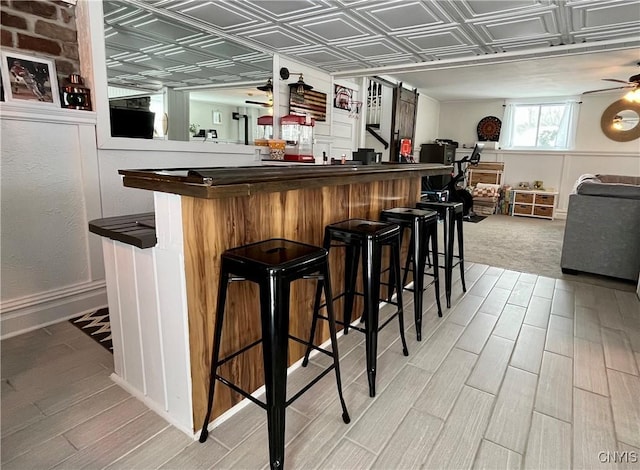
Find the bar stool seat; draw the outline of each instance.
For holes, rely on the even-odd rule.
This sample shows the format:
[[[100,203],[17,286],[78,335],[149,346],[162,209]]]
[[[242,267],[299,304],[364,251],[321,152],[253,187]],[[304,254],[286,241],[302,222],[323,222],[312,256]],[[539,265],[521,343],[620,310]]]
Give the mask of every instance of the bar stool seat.
[[[339,358],[334,314],[331,302],[327,306],[331,346],[331,351],[313,345],[313,334],[309,342],[289,335],[290,286],[292,282],[301,279],[317,279],[317,293],[324,291],[326,298],[332,298],[327,249],[284,239],[271,239],[227,250],[221,256],[221,269],[212,355],[207,411],[199,441],[204,442],[208,435],[208,425],[212,410],[216,380],[220,381],[267,411],[267,417],[270,463],[271,468],[283,468],[284,461],[285,408],[333,369],[335,374],[343,421],[348,424],[350,420],[343,397],[339,365]],[[259,284],[262,338],[222,359],[219,358],[228,283],[234,281],[249,281]],[[289,338],[307,345],[307,358],[311,348],[333,357],[333,363],[323,371],[290,399],[286,400],[286,388]],[[220,365],[262,343],[266,402],[262,402],[217,372]]]
[[[400,279],[400,227],[394,223],[372,221],[364,219],[351,219],[325,226],[324,248],[328,250],[333,247],[342,247],[346,248],[345,264],[344,291],[332,298],[325,295],[325,299],[335,300],[344,296],[343,322],[335,321],[344,326],[344,335],[348,334],[350,327],[365,334],[366,364],[370,397],[375,396],[375,387],[377,352],[377,333],[397,316],[399,323],[403,352],[406,357],[408,353],[404,332],[402,289],[398,290],[396,300],[397,311],[380,326],[379,321],[379,309],[381,277],[382,249],[388,245],[391,249],[391,264],[396,279]],[[362,295],[364,299],[364,311],[361,318],[364,322],[364,328],[351,325],[354,295]],[[356,281],[360,254],[362,254],[363,292],[356,292]],[[312,332],[313,336],[318,318],[324,318],[318,313],[321,307],[319,291],[316,294]],[[324,305],[329,306],[333,302],[326,301]],[[309,348],[304,362],[308,360]]]
[[[445,290],[447,305],[449,309],[451,305],[452,275],[454,265],[454,258],[457,259],[457,263],[460,267],[460,273],[463,292],[466,292],[466,287],[464,275],[464,249],[463,226],[463,204],[460,202],[439,202],[425,201],[416,203],[416,208],[428,210],[435,210],[438,214],[440,218],[444,220],[444,255],[445,263],[444,267],[445,273]],[[458,255],[454,255],[454,238],[457,232],[458,250]]]
[[[423,307],[423,293],[428,285],[424,286],[424,274],[433,276],[438,316],[442,316],[440,301],[438,255],[437,225],[438,215],[436,211],[403,207],[381,210],[381,220],[398,224],[400,228],[400,240],[402,240],[404,230],[408,228],[411,232],[409,249],[406,258],[401,286],[406,286],[410,263],[413,267],[412,271],[414,285],[412,289],[414,298],[414,314],[417,340],[421,342]],[[431,238],[433,262],[433,273],[425,273],[428,251],[428,239]],[[390,293],[394,290],[395,279],[392,277]]]

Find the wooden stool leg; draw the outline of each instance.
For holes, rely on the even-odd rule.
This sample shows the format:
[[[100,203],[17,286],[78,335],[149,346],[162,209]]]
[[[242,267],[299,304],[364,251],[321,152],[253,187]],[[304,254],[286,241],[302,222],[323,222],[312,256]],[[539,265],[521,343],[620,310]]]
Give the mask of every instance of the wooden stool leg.
[[[260,286],[260,296],[263,342],[263,355],[267,419],[270,465],[272,469],[281,469],[284,465],[286,395],[288,348],[290,284],[276,276]]]

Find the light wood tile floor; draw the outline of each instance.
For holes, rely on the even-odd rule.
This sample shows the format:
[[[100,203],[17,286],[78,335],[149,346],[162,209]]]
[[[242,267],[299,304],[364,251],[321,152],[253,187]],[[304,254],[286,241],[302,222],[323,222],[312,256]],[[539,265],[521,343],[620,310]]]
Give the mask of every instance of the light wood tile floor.
[[[289,469],[334,468],[346,469],[581,468],[640,468],[640,302],[634,293],[563,280],[558,280],[468,263],[466,273],[467,294],[463,294],[456,275],[451,309],[444,309],[444,318],[438,318],[431,289],[425,294],[423,342],[416,342],[411,303],[406,304],[408,358],[402,355],[395,321],[379,334],[377,397],[369,398],[365,373],[363,337],[355,331],[339,340],[345,397],[351,417],[350,425],[343,424],[332,373],[288,408],[285,465]],[[198,443],[171,426],[109,380],[113,367],[111,354],[66,322],[2,341],[1,457],[2,469],[255,469],[269,468],[264,411],[251,404],[212,431],[206,444]],[[315,356],[307,369],[298,368],[289,375],[289,390],[293,390],[327,362],[324,356]]]

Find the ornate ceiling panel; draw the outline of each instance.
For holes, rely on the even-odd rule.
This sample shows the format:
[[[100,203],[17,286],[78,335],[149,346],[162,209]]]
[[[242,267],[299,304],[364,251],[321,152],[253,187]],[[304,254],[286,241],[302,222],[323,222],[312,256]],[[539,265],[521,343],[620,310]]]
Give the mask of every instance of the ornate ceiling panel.
[[[388,0],[242,0],[104,0],[104,13],[108,74],[112,83],[154,88],[168,85],[219,84],[232,81],[263,80],[272,76],[270,54],[274,52],[338,75],[370,69],[374,73],[393,73],[391,67],[436,64],[442,61],[474,60],[489,55],[497,61],[502,53],[517,54],[582,44],[581,54],[596,50],[617,50],[640,45],[640,0],[436,0],[432,1]]]

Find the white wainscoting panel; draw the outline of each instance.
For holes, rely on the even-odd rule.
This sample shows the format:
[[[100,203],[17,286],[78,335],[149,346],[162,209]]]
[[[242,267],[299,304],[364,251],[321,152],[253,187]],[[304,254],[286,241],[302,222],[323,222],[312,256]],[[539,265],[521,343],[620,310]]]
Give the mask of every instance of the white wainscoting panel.
[[[138,304],[138,314],[142,355],[142,362],[144,369],[145,386],[146,394],[154,401],[162,405],[166,411],[166,389],[164,381],[164,358],[163,345],[161,341],[160,321],[158,305],[158,295],[155,258],[154,250],[136,250],[135,263]]]
[[[140,339],[139,310],[136,285],[135,258],[137,254],[134,246],[115,241],[114,246],[115,263],[120,304],[120,317],[124,364],[123,378],[135,388],[146,394],[144,379],[144,366],[142,362],[142,345]]]
[[[114,362],[114,370],[116,375],[123,377],[124,373],[123,343],[121,319],[121,309],[118,284],[118,273],[116,264],[115,249],[115,242],[107,238],[103,238],[103,251],[108,302],[110,325],[112,333],[112,339]]]
[[[192,436],[193,428],[188,323],[182,239],[181,203],[180,196],[156,193],[154,198],[157,207],[156,222],[158,243],[155,248],[141,249],[116,241],[103,239],[105,266],[114,351],[115,373],[114,380],[136,396],[178,428]]]

